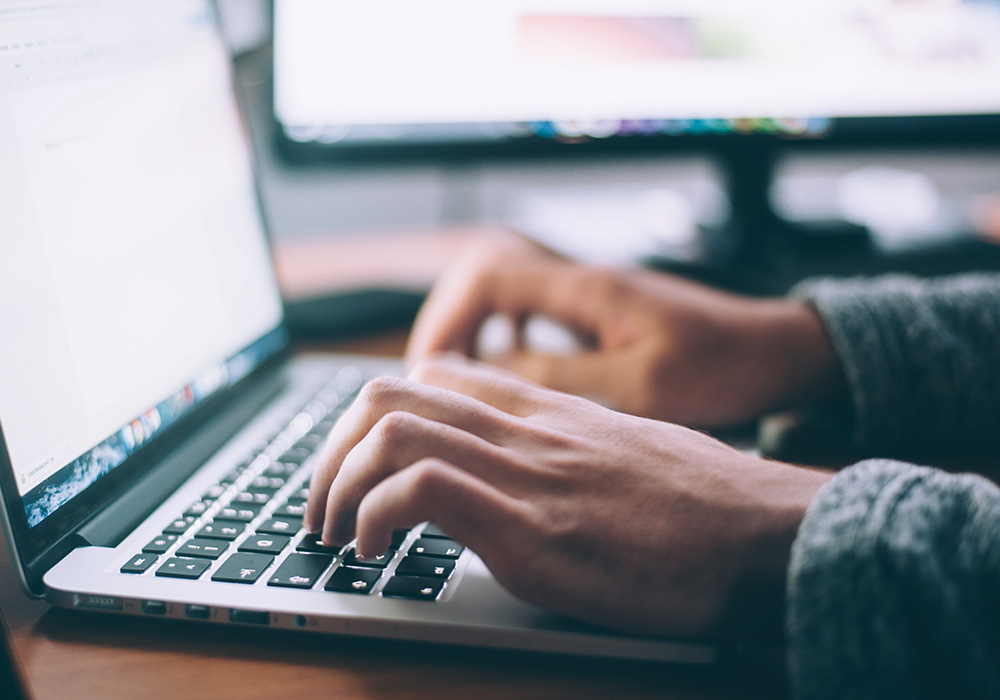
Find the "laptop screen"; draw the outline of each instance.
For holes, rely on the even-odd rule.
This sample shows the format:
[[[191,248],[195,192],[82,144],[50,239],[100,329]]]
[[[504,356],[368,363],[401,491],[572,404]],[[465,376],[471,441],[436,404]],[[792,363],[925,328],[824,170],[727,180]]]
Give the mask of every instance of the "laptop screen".
[[[210,395],[235,382],[283,346],[282,309],[257,202],[247,138],[233,98],[228,58],[220,42],[211,5],[204,0],[63,0],[57,3],[25,0],[0,1],[0,428],[30,527],[38,525]]]

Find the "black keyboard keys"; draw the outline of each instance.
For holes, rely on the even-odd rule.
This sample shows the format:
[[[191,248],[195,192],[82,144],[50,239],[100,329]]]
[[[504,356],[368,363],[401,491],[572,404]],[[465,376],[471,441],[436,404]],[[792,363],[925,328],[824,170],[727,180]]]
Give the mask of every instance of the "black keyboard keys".
[[[381,593],[386,597],[404,598],[418,600],[435,600],[442,591],[444,584],[444,580],[421,577],[395,576],[387,582]]]
[[[235,540],[246,528],[246,524],[244,523],[229,521],[215,521],[204,526],[196,533],[196,537],[203,538],[219,539],[229,541]]]
[[[226,551],[229,545],[226,541],[215,539],[210,539],[194,538],[177,549],[177,555],[183,557],[189,557],[209,559],[215,560]]]
[[[421,537],[412,544],[409,550],[410,555],[443,557],[453,559],[457,559],[465,548],[452,540],[435,538],[427,538]]]
[[[143,574],[157,559],[156,555],[144,554],[138,554],[132,558],[121,567],[121,573],[132,574]]]
[[[268,581],[268,586],[308,589],[312,587],[323,573],[333,563],[333,557],[328,555],[308,554],[293,554],[289,555]]]
[[[277,535],[265,535],[251,535],[239,546],[238,551],[243,552],[251,552],[276,555],[280,553],[288,544],[290,540],[289,536]]]
[[[396,575],[414,576],[447,579],[455,569],[455,560],[435,557],[417,556],[408,556],[402,560],[396,570]]]
[[[199,500],[192,503],[184,513],[184,516],[199,517],[205,513],[210,508],[214,505],[214,501],[208,500]]]
[[[381,569],[361,569],[340,566],[333,574],[324,587],[326,591],[357,594],[368,594],[373,589],[381,574]]]
[[[164,529],[163,533],[179,535],[185,533],[194,522],[196,518],[192,516],[185,516],[174,521]]]
[[[428,523],[421,532],[421,537],[437,538],[450,539],[450,537],[434,523]]]
[[[301,519],[290,517],[277,517],[269,520],[257,527],[256,532],[259,534],[293,535],[298,532],[302,525]]]
[[[156,576],[187,579],[198,579],[210,565],[212,561],[208,560],[187,559],[179,558],[170,558],[156,571]]]
[[[164,554],[176,541],[179,536],[172,534],[165,534],[157,537],[150,541],[147,545],[143,547],[142,552],[150,554]]]
[[[296,551],[301,552],[335,555],[339,553],[342,548],[338,547],[333,548],[325,547],[322,543],[320,533],[307,533],[296,547]]]
[[[248,584],[254,583],[265,569],[273,562],[274,557],[269,555],[253,553],[238,552],[230,556],[212,576],[212,581]]]
[[[262,504],[246,503],[242,503],[236,505],[221,509],[216,517],[220,520],[226,520],[247,523],[254,519],[259,513],[262,508]]]
[[[274,512],[274,516],[279,517],[289,517],[301,519],[304,516],[306,507],[305,502],[297,498],[290,498],[286,504],[279,508]]]
[[[396,550],[390,548],[381,554],[371,557],[362,557],[357,554],[356,550],[352,549],[344,558],[344,565],[351,566],[383,569],[391,562],[396,552]]]

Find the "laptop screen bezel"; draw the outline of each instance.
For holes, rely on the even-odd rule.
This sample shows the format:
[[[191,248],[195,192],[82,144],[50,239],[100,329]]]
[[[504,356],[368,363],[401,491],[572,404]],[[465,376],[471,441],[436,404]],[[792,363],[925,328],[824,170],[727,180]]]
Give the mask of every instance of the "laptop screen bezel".
[[[23,498],[18,490],[0,416],[0,492],[3,502],[3,523],[9,546],[22,586],[31,596],[42,597],[44,593],[42,577],[47,569],[81,543],[76,535],[81,527],[150,470],[167,452],[202,422],[206,417],[219,409],[286,360],[292,351],[284,307],[279,323],[260,337],[258,341],[273,335],[279,339],[276,349],[244,377],[214,393],[156,436],[123,463],[96,481],[35,527],[29,526]],[[256,167],[258,161],[254,154],[248,119],[240,103],[234,67],[231,58],[227,63],[230,97],[238,107],[237,111],[254,165],[254,196],[256,209],[268,247],[272,248],[272,239],[265,214]],[[221,22],[216,0],[208,0],[218,42],[224,43]]]

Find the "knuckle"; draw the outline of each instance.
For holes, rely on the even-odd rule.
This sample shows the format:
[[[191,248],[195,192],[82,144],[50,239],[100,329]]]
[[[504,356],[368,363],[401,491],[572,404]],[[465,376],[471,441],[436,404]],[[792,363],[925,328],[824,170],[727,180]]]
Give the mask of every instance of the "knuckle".
[[[447,481],[447,469],[443,463],[434,459],[424,459],[410,467],[410,485],[409,490],[412,498],[419,500],[434,499],[441,493],[442,487]]]
[[[363,387],[359,395],[358,400],[362,405],[374,410],[384,409],[392,404],[400,395],[406,391],[406,380],[397,377],[381,376],[372,379]]]
[[[413,414],[402,411],[391,411],[378,420],[372,431],[378,445],[387,450],[391,451],[398,447],[411,438],[416,431],[419,419]]]

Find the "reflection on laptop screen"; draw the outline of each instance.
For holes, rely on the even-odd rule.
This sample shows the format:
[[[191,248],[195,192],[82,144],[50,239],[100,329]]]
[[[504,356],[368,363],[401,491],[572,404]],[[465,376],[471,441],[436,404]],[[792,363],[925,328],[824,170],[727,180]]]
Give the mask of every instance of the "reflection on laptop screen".
[[[20,494],[33,527],[125,459],[205,397],[242,376],[282,345],[280,301],[258,212],[246,139],[236,110],[209,3],[199,0],[149,4],[140,0],[63,0],[58,3],[19,1],[0,3],[0,325],[0,421]]]

